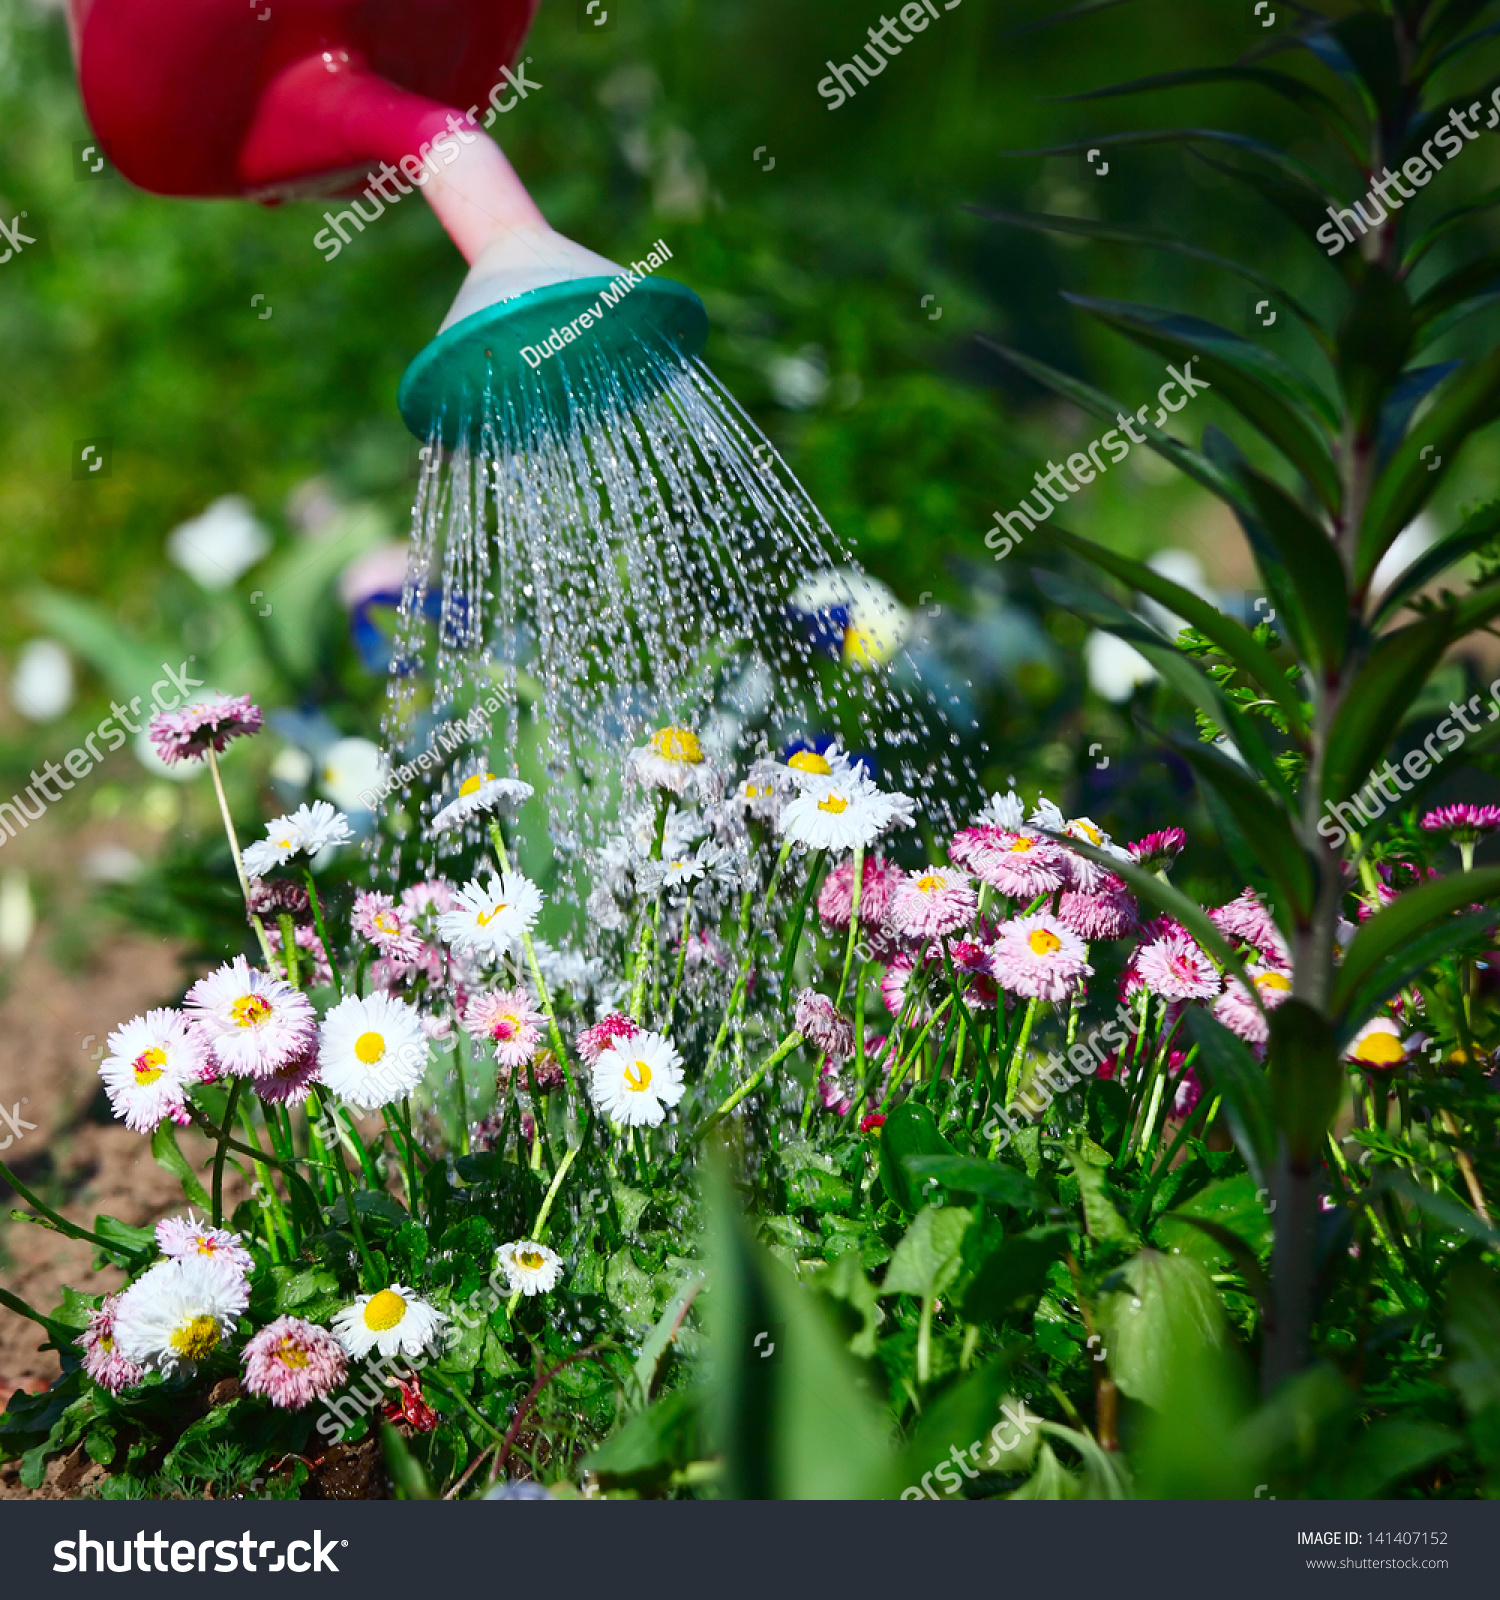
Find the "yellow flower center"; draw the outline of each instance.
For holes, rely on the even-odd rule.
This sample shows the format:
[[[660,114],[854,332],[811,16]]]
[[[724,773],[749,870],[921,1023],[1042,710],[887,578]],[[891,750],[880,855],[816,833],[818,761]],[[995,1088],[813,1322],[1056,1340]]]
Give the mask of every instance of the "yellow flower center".
[[[297,1346],[291,1338],[286,1338],[275,1353],[277,1359],[285,1366],[292,1369],[305,1369],[309,1363],[308,1353]]]
[[[381,911],[376,913],[373,921],[376,928],[384,933],[392,935],[400,934],[400,921],[392,911]]]
[[[517,1258],[521,1266],[530,1271],[536,1271],[542,1268],[546,1262],[542,1254],[536,1251],[524,1251],[519,1253]]]
[[[841,814],[848,808],[849,801],[838,794],[831,794],[817,803],[817,810],[836,815]]]
[[[115,1342],[111,1334],[100,1334],[98,1338],[98,1348],[107,1354],[112,1352]]]
[[[278,840],[274,841],[279,849],[292,849],[292,841],[290,837],[285,837]]]
[[[486,927],[503,911],[507,908],[507,902],[499,902],[492,910],[478,913],[477,922],[480,927]]]
[[[1056,934],[1047,929],[1036,929],[1028,937],[1029,948],[1038,956],[1047,956],[1061,948],[1062,941]]]
[[[790,768],[815,775],[825,776],[830,775],[832,769],[825,757],[816,751],[804,750],[791,755],[787,764]]]
[[[1402,1060],[1405,1053],[1400,1039],[1394,1034],[1382,1030],[1373,1033],[1361,1042],[1354,1055],[1354,1059],[1367,1064],[1385,1066],[1394,1064]]]
[[[163,1074],[166,1062],[166,1052],[159,1047],[152,1047],[137,1057],[133,1063],[133,1072],[138,1086],[148,1086],[158,1080]]]
[[[769,784],[759,785],[747,782],[744,788],[744,794],[747,799],[754,800],[768,798],[773,794],[773,786]]]
[[[219,1248],[217,1242],[205,1236],[199,1236],[195,1242],[197,1253],[204,1256],[214,1256]]]
[[[372,1065],[379,1062],[385,1054],[385,1042],[380,1032],[368,1031],[359,1036],[355,1043],[354,1050],[356,1056],[363,1064]]]
[[[946,887],[945,879],[941,875],[927,874],[919,879],[917,885],[918,889],[925,893],[931,893]]]
[[[1292,986],[1291,981],[1285,974],[1275,971],[1258,974],[1254,980],[1258,988],[1264,991],[1290,992]]]
[[[475,773],[462,782],[458,791],[459,797],[467,797],[477,792],[485,783],[493,781],[493,775]]]
[[[1022,853],[1030,851],[1033,847],[1033,841],[1027,836],[1017,836],[1009,848],[1011,853]]]
[[[698,738],[692,730],[673,725],[657,731],[651,735],[649,744],[664,759],[692,764],[700,763],[704,758]]]
[[[206,1314],[200,1314],[172,1332],[169,1343],[183,1359],[196,1362],[205,1359],[217,1346],[220,1337],[218,1325],[214,1318]]]
[[[1097,848],[1103,846],[1103,836],[1100,830],[1086,821],[1080,820],[1075,820],[1068,825],[1068,831],[1076,837],[1080,836],[1085,838]]]
[[[652,1081],[652,1072],[648,1063],[643,1060],[638,1060],[625,1068],[624,1077],[625,1086],[634,1092],[640,1092],[648,1089]]]
[[[406,1302],[403,1297],[389,1289],[384,1289],[371,1296],[363,1311],[363,1319],[367,1328],[376,1332],[387,1331],[401,1322],[406,1311]]]
[[[258,1025],[272,1016],[272,1007],[263,997],[254,992],[234,1000],[229,1009],[231,1018],[238,1027],[247,1028]]]

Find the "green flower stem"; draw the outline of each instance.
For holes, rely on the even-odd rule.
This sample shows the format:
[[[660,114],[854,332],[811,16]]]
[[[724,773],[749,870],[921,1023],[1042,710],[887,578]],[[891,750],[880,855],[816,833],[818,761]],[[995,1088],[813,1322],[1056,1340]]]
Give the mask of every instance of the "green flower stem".
[[[657,960],[659,941],[659,930],[662,911],[662,895],[659,890],[654,899],[649,917],[643,920],[640,939],[635,953],[632,994],[629,1013],[633,1021],[643,1024],[646,986]],[[648,944],[650,949],[650,959],[648,964],[647,957]]]
[[[465,1049],[470,1045],[469,1036],[462,1030],[457,1030],[454,1055],[460,1122],[460,1139],[461,1155],[470,1155],[470,1144],[469,1121],[464,1062]]]
[[[223,1172],[230,1134],[234,1124],[237,1106],[244,1083],[243,1078],[235,1077],[231,1084],[222,1127],[216,1137],[216,1148],[212,1173],[212,1223],[214,1227],[221,1227],[223,1218]]]
[[[691,1143],[702,1139],[710,1129],[725,1118],[760,1085],[769,1071],[783,1060],[802,1042],[803,1035],[794,1028],[760,1064],[749,1078],[723,1101],[721,1105],[707,1118],[694,1135]]]
[[[417,1183],[415,1161],[409,1136],[404,1133],[398,1116],[389,1105],[382,1108],[382,1116],[398,1159],[401,1161],[407,1194],[407,1208],[412,1220],[418,1219],[418,1204],[419,1192]]]
[[[528,1057],[525,1066],[537,1141],[541,1148],[549,1174],[555,1177],[558,1169],[546,1124],[546,1116],[544,1103],[536,1088],[535,1077],[531,1061]]]
[[[272,1241],[273,1234],[279,1230],[288,1248],[289,1258],[294,1259],[297,1251],[297,1242],[289,1219],[272,1183],[270,1169],[255,1126],[250,1106],[242,1102],[240,1108],[240,1119],[248,1140],[255,1150],[252,1158],[258,1192],[257,1196],[267,1224],[267,1240],[274,1261],[278,1253]]]
[[[752,935],[749,914],[752,898],[748,889],[742,900],[740,930],[743,953],[739,970],[719,1029],[709,1054],[704,1073],[705,1079],[711,1074],[719,1053],[729,1033],[733,1016],[743,998],[759,941],[759,928]],[[792,841],[788,840],[782,845],[770,878],[762,904],[761,923],[768,921],[770,905],[791,853]]]
[[[689,884],[683,912],[683,923],[674,979],[662,1025],[664,1032],[670,1033],[684,981],[688,944],[692,929],[693,896],[695,885]]]
[[[263,1154],[250,1146],[230,1137],[224,1141],[227,1148],[240,1154],[264,1161],[268,1165],[284,1173],[297,1175],[296,1159],[283,1159]],[[203,1112],[189,1102],[188,1111],[193,1122],[212,1139],[217,1140],[220,1130]],[[326,1171],[331,1169],[331,1165],[310,1154],[306,1164],[310,1167],[319,1167]]]
[[[315,927],[331,968],[333,985],[337,998],[343,999],[343,982],[333,947],[330,942],[325,924],[322,908],[310,867],[304,866],[304,875]],[[363,959],[363,951],[361,951],[361,964]]]
[[[553,1176],[529,1238],[535,1242],[544,1242],[545,1230],[552,1206],[567,1173],[582,1147],[581,1144],[567,1149]],[[506,1308],[508,1317],[512,1317],[521,1297],[521,1291],[517,1290],[511,1295]]]
[[[350,1225],[363,1266],[366,1287],[373,1291],[380,1287],[379,1278],[358,1216],[353,1185],[340,1147],[329,1151],[344,1197]],[[314,1088],[310,1094],[310,1102],[317,1105],[320,1120],[324,1114],[326,1103]],[[335,1116],[335,1127],[340,1126]]]
[[[933,1028],[949,1009],[951,1005],[951,997],[943,1000],[935,1009],[933,1015],[924,1026],[913,1046],[899,1066],[893,1070],[890,1083],[879,1108],[881,1114],[885,1113],[895,1094],[923,1048]]]
[[[522,933],[522,944],[532,978],[548,1024],[549,1038],[565,1077],[571,1099],[578,1100],[579,1094],[551,997],[540,968],[531,934],[527,931]]]
[[[871,961],[862,961],[856,979],[856,989],[854,997],[854,1050],[855,1078],[857,1083],[862,1083],[866,1072],[865,1029],[864,1023],[866,1003],[866,991]]]
[[[1138,1229],[1144,1224],[1158,1188],[1171,1168],[1172,1162],[1185,1141],[1200,1124],[1210,1119],[1218,1104],[1218,1098],[1204,1095],[1191,1115],[1185,1119],[1167,1152],[1157,1164],[1135,1209],[1132,1225]]]
[[[851,968],[858,939],[864,857],[864,844],[857,844],[854,849],[852,862],[851,899],[851,910],[844,962],[834,1000],[835,1008],[841,1004]]]
[[[282,955],[287,979],[293,988],[300,988],[294,920],[289,912],[280,912],[278,920],[282,941]]]
[[[506,1443],[505,1435],[476,1409],[470,1401],[456,1386],[434,1372],[430,1366],[422,1374],[423,1379],[431,1386],[455,1401],[482,1429],[490,1434],[501,1446]]]
[[[31,1191],[25,1185],[4,1162],[0,1160],[0,1178],[40,1215],[35,1218],[14,1210],[11,1214],[15,1219],[31,1221],[54,1231],[90,1244],[113,1259],[127,1259],[127,1254],[118,1243],[111,1243],[100,1236],[71,1222],[48,1206]]]
[[[1024,1067],[1027,1049],[1035,1018],[1040,1002],[1038,998],[1031,998],[1028,1002],[1023,1016],[1020,1033],[1007,1058],[1005,1100],[1007,1104],[1015,1099]]]
[[[250,905],[250,889],[214,750],[210,742],[205,752],[240,888],[248,913]],[[250,912],[250,918],[258,939],[268,972],[274,972],[276,961],[259,913]]]

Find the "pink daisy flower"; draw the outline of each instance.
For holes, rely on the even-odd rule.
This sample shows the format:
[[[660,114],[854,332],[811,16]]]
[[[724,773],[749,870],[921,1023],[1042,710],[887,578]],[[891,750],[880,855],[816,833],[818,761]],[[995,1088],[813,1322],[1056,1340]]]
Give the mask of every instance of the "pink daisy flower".
[[[1210,919],[1230,940],[1250,944],[1272,961],[1283,966],[1290,966],[1290,953],[1270,913],[1253,890],[1247,888],[1235,900],[1209,912]]]
[[[862,926],[877,928],[885,921],[895,891],[903,876],[901,869],[892,863],[876,856],[866,856],[861,877],[861,899],[859,919]],[[847,930],[852,912],[853,862],[851,858],[842,862],[825,876],[817,898],[818,915],[826,927]]]
[[[153,1133],[168,1118],[181,1127],[190,1123],[186,1094],[193,1083],[204,1081],[208,1051],[203,1039],[186,1015],[172,1008],[158,1008],[136,1017],[108,1035],[107,1052],[98,1069],[114,1114],[133,1130],[145,1134]]]
[[[1058,914],[1061,920],[1087,941],[1119,939],[1139,932],[1139,918],[1136,904],[1120,879],[1110,874],[1101,890],[1094,893],[1085,893],[1072,889],[1065,891],[1058,902]]]
[[[577,1034],[575,1042],[581,1058],[592,1069],[603,1052],[613,1048],[617,1041],[628,1040],[635,1037],[641,1030],[633,1020],[621,1013],[611,1013],[589,1028],[582,1030]]]
[[[163,762],[173,764],[186,760],[201,760],[211,746],[216,753],[222,753],[232,739],[259,732],[262,725],[262,711],[246,696],[211,699],[154,716],[148,726],[149,737]]]
[[[345,1382],[348,1357],[333,1333],[296,1317],[282,1315],[250,1338],[243,1351],[245,1389],[284,1409],[301,1409],[316,1399],[326,1399]]]
[[[1067,869],[1063,849],[1035,832],[1006,829],[993,824],[983,823],[956,833],[949,847],[950,860],[1005,896],[1029,902],[1040,895],[1054,893],[1065,885]]]
[[[1234,1034],[1254,1045],[1262,1045],[1268,1042],[1269,1030],[1267,1021],[1237,977],[1228,974],[1224,990],[1213,1006],[1213,1016]],[[1272,1011],[1290,996],[1292,984],[1291,976],[1279,967],[1252,965],[1247,970],[1265,1009]]]
[[[899,1018],[905,1006],[908,986],[915,969],[915,961],[908,955],[903,953],[894,957],[887,966],[880,982],[880,990],[883,1002],[891,1016]]]
[[[817,1049],[837,1063],[846,1060],[854,1053],[853,1024],[838,1012],[829,998],[808,987],[799,993],[794,1010],[794,1024],[798,1032]]]
[[[1462,803],[1436,808],[1426,813],[1421,820],[1421,829],[1431,832],[1447,832],[1454,841],[1474,842],[1481,836],[1500,827],[1500,806]]]
[[[1202,1095],[1202,1087],[1195,1068],[1189,1067],[1178,1082],[1174,1094],[1170,1115],[1175,1118],[1181,1120],[1189,1116],[1199,1103]],[[1168,1075],[1178,1072],[1184,1057],[1183,1052],[1171,1051],[1167,1066]]]
[[[193,984],[184,1003],[222,1068],[235,1076],[264,1076],[313,1046],[316,1036],[316,1014],[306,996],[282,979],[250,968],[244,956],[240,956]]]
[[[413,963],[421,952],[422,942],[412,925],[412,913],[403,908],[398,909],[388,894],[364,891],[356,895],[351,921],[354,932],[388,958],[405,963]]]
[[[1139,949],[1134,962],[1135,972],[1141,985],[1154,994],[1172,1001],[1215,998],[1221,991],[1222,980],[1211,959],[1181,926],[1166,919],[1160,919],[1168,925],[1161,934]]]
[[[463,1012],[463,1027],[474,1039],[488,1039],[493,1043],[497,1060],[504,1066],[513,1067],[524,1064],[534,1056],[541,1039],[542,1014],[536,1010],[531,997],[523,988],[478,994],[470,998]]]
[[[1163,870],[1171,865],[1185,848],[1186,838],[1185,831],[1177,826],[1153,832],[1127,846],[1131,860],[1146,870],[1155,872]]]
[[[131,1361],[119,1350],[115,1340],[115,1316],[120,1294],[106,1295],[99,1308],[90,1313],[85,1332],[73,1342],[84,1351],[82,1364],[86,1373],[92,1380],[113,1393],[140,1384],[146,1376],[145,1369]]]
[[[991,1010],[997,1002],[998,988],[995,979],[993,957],[985,945],[973,940],[961,940],[950,944],[949,953],[964,1002],[968,1006]],[[925,959],[927,964],[934,972],[940,985],[947,990],[947,971],[941,947],[935,945],[928,948]]]
[[[847,1115],[853,1105],[853,1095],[838,1074],[836,1065],[826,1058],[820,1071],[818,1083],[819,1098],[823,1109],[832,1111],[839,1116]]]
[[[305,1102],[313,1085],[321,1081],[319,1057],[315,1041],[302,1053],[292,1057],[270,1072],[256,1075],[253,1081],[254,1092],[265,1102],[290,1106]]]
[[[1011,994],[1057,1002],[1067,999],[1093,970],[1087,963],[1087,949],[1082,939],[1059,918],[1044,910],[1002,923],[991,952],[995,976],[1001,987]]]
[[[310,971],[312,986],[332,984],[332,967],[326,950],[314,926],[307,924],[296,924],[294,928],[294,943],[298,951],[299,978],[305,981]],[[271,925],[266,928],[268,942],[275,953],[280,954],[284,946],[280,926]]]
[[[936,939],[953,933],[970,924],[977,909],[977,896],[965,877],[952,869],[931,865],[924,871],[912,871],[896,887],[891,899],[890,920],[895,930],[903,936],[921,939]]]
[[[241,1241],[241,1236],[223,1228],[216,1228],[198,1220],[190,1210],[185,1218],[165,1218],[156,1223],[155,1234],[158,1247],[164,1256],[171,1258],[202,1256],[215,1260],[234,1270],[240,1276],[247,1276],[253,1267],[253,1258]]]
[[[419,916],[426,912],[440,914],[452,911],[458,904],[453,887],[442,879],[431,879],[405,889],[401,896],[401,905],[414,916]]]

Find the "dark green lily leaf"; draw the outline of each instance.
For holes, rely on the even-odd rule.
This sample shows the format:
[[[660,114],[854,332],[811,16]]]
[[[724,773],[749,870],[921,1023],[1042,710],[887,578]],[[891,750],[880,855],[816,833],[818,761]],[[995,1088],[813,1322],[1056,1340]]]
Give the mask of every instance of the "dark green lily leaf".
[[[1485,867],[1423,884],[1403,894],[1362,923],[1336,973],[1329,1004],[1330,1015],[1342,1021],[1354,997],[1383,966],[1435,923],[1443,922],[1471,903],[1488,901],[1500,894],[1500,868]]]
[[[1381,965],[1350,994],[1343,1006],[1339,1034],[1340,1045],[1346,1044],[1383,1002],[1410,980],[1453,950],[1459,949],[1487,933],[1496,924],[1497,912],[1481,910],[1443,922],[1399,946],[1394,956]]]
[[[1294,997],[1286,1000],[1271,1013],[1268,1058],[1272,1108],[1279,1128],[1285,1134],[1294,1166],[1303,1172],[1312,1168],[1338,1108],[1345,1080],[1333,1028],[1327,1018],[1307,1002]]]
[[[1221,400],[1235,408],[1301,472],[1325,507],[1336,512],[1342,491],[1328,446],[1326,429],[1337,425],[1331,402],[1270,352],[1208,322],[1151,308],[1066,293],[1063,298],[1083,308],[1147,348],[1172,358],[1190,357],[1198,369],[1192,376],[1206,380]]]
[[[1187,1025],[1199,1048],[1198,1068],[1211,1093],[1219,1095],[1235,1144],[1259,1187],[1267,1184],[1276,1148],[1275,1123],[1267,1074],[1244,1043],[1202,1008],[1189,1008]]]
[[[1440,399],[1404,441],[1376,481],[1361,525],[1354,576],[1356,588],[1363,590],[1388,547],[1434,493],[1469,435],[1500,415],[1500,350],[1493,351],[1466,367],[1449,380]],[[1439,456],[1443,464],[1438,471],[1430,471],[1422,451]]]
[[[1070,1230],[1061,1225],[1036,1228],[1005,1238],[980,1265],[963,1298],[962,1311],[965,1321],[998,1323],[1011,1314],[1030,1305],[1041,1295],[1051,1263],[1062,1258],[1069,1246]]]
[[[1420,260],[1439,242],[1457,227],[1500,203],[1500,185],[1485,192],[1474,201],[1449,209],[1417,236],[1407,248],[1402,261],[1402,270],[1409,276]]]
[[[1430,392],[1460,366],[1460,361],[1434,363],[1424,367],[1407,370],[1393,387],[1382,408],[1377,433],[1377,463],[1383,466],[1402,439],[1417,408]]]
[[[1391,270],[1377,263],[1366,263],[1353,281],[1353,292],[1337,333],[1336,367],[1353,423],[1361,432],[1368,430],[1391,387],[1397,382],[1411,350],[1414,327],[1412,304],[1404,285]]]
[[[1494,287],[1500,280],[1500,252],[1490,251],[1441,278],[1422,293],[1412,307],[1413,320],[1420,329],[1441,314],[1468,299]]]
[[[1303,704],[1266,648],[1244,626],[1198,596],[1142,563],[1055,526],[1048,532],[1058,543],[1168,608],[1220,648],[1286,714],[1290,728],[1299,735],[1305,731]]]
[[[1453,639],[1450,618],[1439,614],[1382,637],[1349,688],[1329,733],[1325,750],[1322,799],[1326,802],[1343,802],[1366,782],[1429,676]]]

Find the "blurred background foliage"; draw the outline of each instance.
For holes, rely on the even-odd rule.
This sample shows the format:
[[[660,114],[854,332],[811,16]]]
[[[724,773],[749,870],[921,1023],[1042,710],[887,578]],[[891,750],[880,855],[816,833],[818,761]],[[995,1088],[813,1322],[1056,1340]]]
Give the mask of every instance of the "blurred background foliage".
[[[1009,154],[1140,124],[1235,126],[1316,161],[1296,112],[1250,84],[1206,84],[1133,100],[1058,104],[1057,97],[1180,67],[1224,63],[1271,39],[1247,5],[1118,4],[1039,30],[1051,7],[962,0],[837,112],[815,92],[828,60],[847,61],[881,13],[874,5],[618,0],[608,29],[583,26],[579,7],[548,0],[526,45],[535,91],[494,130],[554,226],[619,260],[666,236],[677,275],[702,294],[714,324],[706,358],[781,450],[838,533],[914,613],[916,654],[930,675],[966,686],[987,738],[986,783],[1043,784],[1127,837],[1172,822],[1191,827],[1188,892],[1233,893],[1185,773],[1135,736],[1128,670],[1087,643],[1082,623],[1042,602],[1028,575],[1033,562],[1057,564],[1041,532],[1001,565],[983,546],[994,512],[1012,508],[1047,464],[1095,438],[1098,426],[1029,385],[975,340],[984,333],[1088,379],[1133,407],[1153,398],[1165,374],[1139,351],[1091,331],[1058,296],[1067,289],[1173,305],[1307,360],[1299,325],[1239,280],[1187,259],[1003,229],[970,206],[1109,218],[1246,260],[1311,302],[1326,289],[1318,253],[1197,158],[1176,149],[1106,149],[1107,173],[1080,155]],[[380,552],[405,534],[416,460],[393,403],[400,372],[435,331],[465,268],[423,203],[400,204],[328,264],[312,243],[324,204],[185,203],[139,193],[114,174],[80,179],[76,151],[87,138],[60,12],[31,0],[0,0],[0,218],[24,212],[37,241],[0,268],[0,657],[10,690],[0,711],[0,793],[76,743],[161,660],[195,656],[216,688],[251,692],[282,712],[275,738],[227,765],[239,801],[289,802],[308,790],[344,791],[379,734],[379,629],[348,607],[390,577]],[[1162,552],[1230,607],[1255,615],[1239,534],[1204,493],[1141,448],[1059,513],[1058,522],[1135,555]],[[94,880],[124,882],[165,838],[174,861],[211,858],[207,784],[177,785],[124,751],[48,817],[48,839],[97,823],[121,838],[83,858]],[[187,572],[167,554],[170,534],[215,505],[215,532],[254,556],[241,573]],[[156,896],[159,925],[198,934],[233,913],[226,879],[184,929],[181,895]],[[1479,441],[1437,516],[1489,493],[1494,445]],[[1500,176],[1500,152],[1487,140],[1439,183],[1480,190]],[[109,475],[75,478],[79,441],[110,440]],[[1216,415],[1211,394],[1177,422],[1195,441]],[[72,686],[38,638],[62,640]],[[11,845],[3,865],[30,860],[30,835]],[[134,910],[149,916],[153,893],[138,882]],[[0,886],[0,948],[12,942]]]

